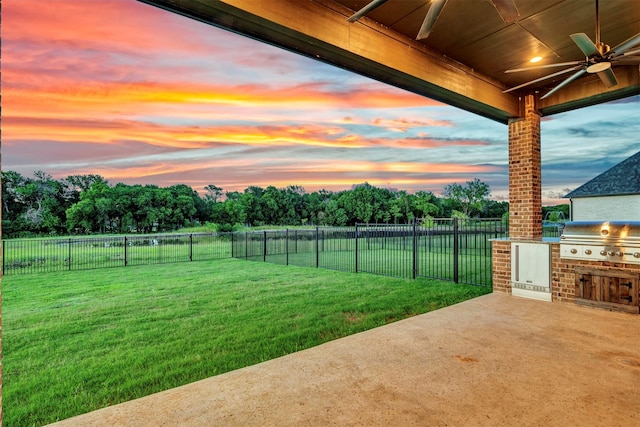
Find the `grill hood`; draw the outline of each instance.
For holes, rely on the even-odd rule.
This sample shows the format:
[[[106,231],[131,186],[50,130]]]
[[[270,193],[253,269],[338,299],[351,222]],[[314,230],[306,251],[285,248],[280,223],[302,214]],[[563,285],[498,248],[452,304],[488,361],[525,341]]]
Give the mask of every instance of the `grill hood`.
[[[640,248],[640,221],[625,222],[623,221],[574,221],[565,224],[561,238],[562,243],[582,244],[612,246],[631,247],[636,247]]]

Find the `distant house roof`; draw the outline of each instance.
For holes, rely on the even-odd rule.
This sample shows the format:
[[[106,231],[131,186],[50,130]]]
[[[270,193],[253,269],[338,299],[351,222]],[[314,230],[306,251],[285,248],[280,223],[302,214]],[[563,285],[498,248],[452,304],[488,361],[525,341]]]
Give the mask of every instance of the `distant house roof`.
[[[634,155],[630,157],[606,171],[564,196],[566,198],[619,195],[640,194],[640,151]]]

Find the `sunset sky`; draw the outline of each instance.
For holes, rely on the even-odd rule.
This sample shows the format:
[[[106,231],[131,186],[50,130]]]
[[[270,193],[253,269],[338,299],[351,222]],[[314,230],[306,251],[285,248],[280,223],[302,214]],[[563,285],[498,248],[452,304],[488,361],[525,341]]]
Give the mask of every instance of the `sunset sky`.
[[[5,0],[2,9],[2,170],[14,170],[28,176],[40,169],[60,179],[72,174],[100,174],[112,182],[170,185],[184,183],[200,191],[210,183],[230,191],[241,190],[251,185],[302,185],[309,191],[321,189],[340,190],[368,180],[372,185],[416,191],[425,190],[440,194],[444,185],[479,178],[490,185],[494,199],[508,199],[508,153],[507,126],[375,81],[133,0]],[[640,96],[542,119],[543,199],[548,203],[640,150]]]

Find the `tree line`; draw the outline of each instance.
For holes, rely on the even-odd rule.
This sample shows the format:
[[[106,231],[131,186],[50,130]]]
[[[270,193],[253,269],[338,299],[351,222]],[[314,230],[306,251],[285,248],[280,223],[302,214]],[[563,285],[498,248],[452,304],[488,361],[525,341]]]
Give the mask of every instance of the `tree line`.
[[[216,224],[218,231],[230,231],[243,226],[260,226],[264,225],[285,226],[311,225],[342,226],[358,223],[410,223],[415,217],[502,217],[508,210],[508,203],[491,200],[489,186],[477,179],[461,184],[450,184],[445,187],[441,198],[428,191],[419,191],[413,194],[403,191],[376,187],[367,183],[353,185],[351,189],[335,192],[324,190],[309,193],[299,186],[289,186],[285,188],[250,186],[243,191],[227,191],[213,184],[205,186],[202,195],[184,183],[171,186],[112,184],[99,175],[73,175],[57,180],[45,172],[37,171],[31,178],[14,171],[2,171],[2,224],[4,237],[100,233],[163,232],[207,224]]]

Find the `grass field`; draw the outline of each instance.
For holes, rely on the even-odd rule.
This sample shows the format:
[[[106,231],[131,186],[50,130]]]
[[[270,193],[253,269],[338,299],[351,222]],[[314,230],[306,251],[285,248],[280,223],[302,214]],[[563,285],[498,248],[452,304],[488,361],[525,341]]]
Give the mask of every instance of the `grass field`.
[[[128,268],[10,276],[3,278],[3,414],[5,426],[41,425],[267,360],[404,318],[433,310],[490,292],[488,287],[468,286],[423,279],[405,280],[367,274],[356,274],[227,259],[214,261],[132,267]]]

